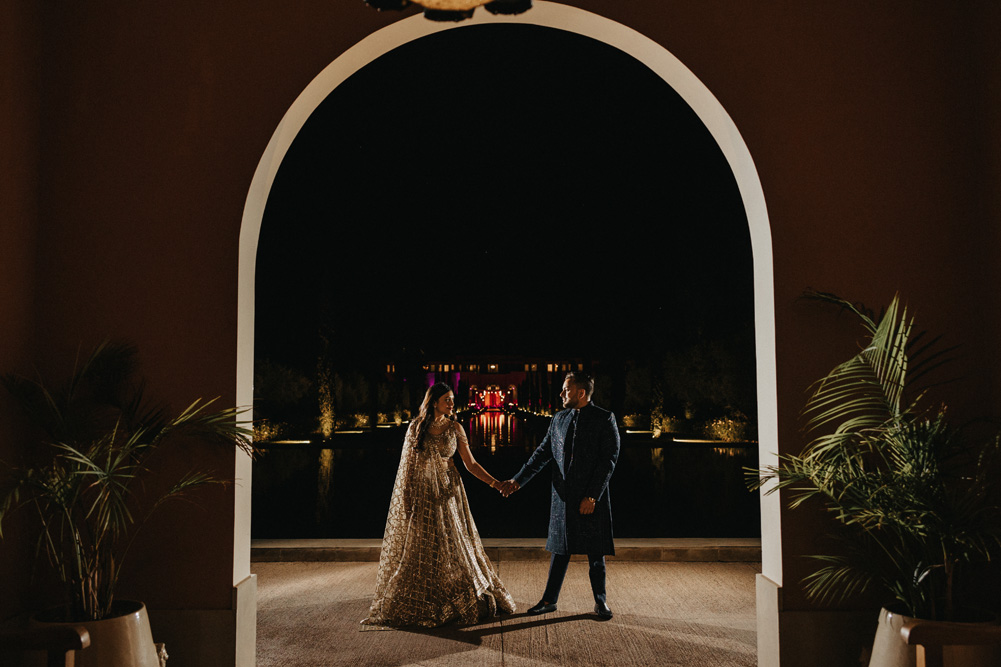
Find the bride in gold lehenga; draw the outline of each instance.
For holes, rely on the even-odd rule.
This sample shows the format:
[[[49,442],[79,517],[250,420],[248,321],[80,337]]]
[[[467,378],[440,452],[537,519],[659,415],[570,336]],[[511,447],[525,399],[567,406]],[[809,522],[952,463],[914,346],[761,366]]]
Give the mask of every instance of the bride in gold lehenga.
[[[378,573],[376,591],[369,614],[362,624],[396,627],[417,625],[431,627],[454,621],[473,623],[487,616],[515,612],[514,602],[497,575],[483,548],[471,514],[461,478],[452,458],[457,449],[467,470],[478,479],[495,488],[501,484],[473,458],[463,427],[453,419],[454,395],[445,383],[437,383],[428,389],[418,416],[408,428],[388,513]]]

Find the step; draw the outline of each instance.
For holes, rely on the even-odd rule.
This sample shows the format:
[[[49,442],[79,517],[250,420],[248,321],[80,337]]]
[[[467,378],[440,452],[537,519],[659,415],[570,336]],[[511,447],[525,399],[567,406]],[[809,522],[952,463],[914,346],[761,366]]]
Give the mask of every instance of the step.
[[[761,542],[759,538],[617,538],[615,542],[616,554],[607,560],[663,562],[761,562]],[[251,545],[251,562],[350,561],[379,561],[382,539],[254,539]],[[513,560],[549,560],[550,554],[545,549],[545,538],[483,538],[482,543],[489,558],[496,561]],[[581,554],[573,559],[585,559]]]

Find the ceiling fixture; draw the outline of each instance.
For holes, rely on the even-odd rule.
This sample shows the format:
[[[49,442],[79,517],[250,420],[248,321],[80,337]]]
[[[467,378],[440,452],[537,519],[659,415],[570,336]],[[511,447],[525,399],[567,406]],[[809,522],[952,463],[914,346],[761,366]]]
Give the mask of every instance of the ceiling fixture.
[[[532,7],[532,0],[363,0],[370,6],[378,10],[402,10],[414,4],[423,7],[425,18],[435,21],[449,21],[458,22],[472,17],[476,7],[483,6],[489,13],[497,15],[510,15],[523,13]]]

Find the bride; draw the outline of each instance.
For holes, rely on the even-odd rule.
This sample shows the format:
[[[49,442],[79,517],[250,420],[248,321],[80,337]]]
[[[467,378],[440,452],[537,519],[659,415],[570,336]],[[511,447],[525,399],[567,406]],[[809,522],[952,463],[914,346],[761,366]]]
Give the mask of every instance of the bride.
[[[452,458],[457,448],[467,470],[475,477],[496,489],[501,484],[473,458],[463,427],[453,419],[454,395],[446,383],[436,383],[428,389],[418,415],[408,428],[390,504],[379,565],[376,592],[365,624],[398,627],[414,625],[432,627],[455,621],[473,623],[487,616],[514,612],[515,605],[485,553],[472,517],[462,482]]]

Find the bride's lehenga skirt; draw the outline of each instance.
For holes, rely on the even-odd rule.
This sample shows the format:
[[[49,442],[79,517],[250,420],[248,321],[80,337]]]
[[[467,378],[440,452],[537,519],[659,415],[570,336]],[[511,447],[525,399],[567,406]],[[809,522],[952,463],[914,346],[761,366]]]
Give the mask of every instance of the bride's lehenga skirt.
[[[410,432],[405,441],[386,525],[374,599],[364,624],[394,627],[415,626],[433,627],[454,621],[469,623],[500,613],[513,613],[516,607],[485,553],[472,517],[460,475],[448,459],[456,450],[456,430],[450,429],[440,436],[427,436],[421,450],[414,450]]]

